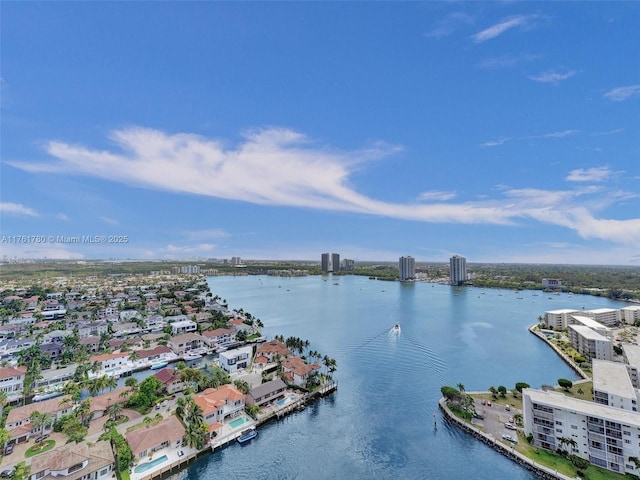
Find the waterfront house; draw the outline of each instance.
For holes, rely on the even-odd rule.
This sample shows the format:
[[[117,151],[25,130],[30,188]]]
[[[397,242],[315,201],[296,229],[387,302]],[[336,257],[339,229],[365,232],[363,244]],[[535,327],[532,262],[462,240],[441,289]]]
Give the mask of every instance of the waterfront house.
[[[164,362],[176,359],[176,356],[168,346],[160,345],[156,347],[151,349],[145,349],[137,350],[136,353],[139,359],[134,362],[138,366],[154,363]]]
[[[166,393],[170,395],[175,393],[186,389],[189,385],[184,383],[181,378],[180,374],[175,372],[173,368],[163,368],[153,375],[161,382]]]
[[[276,358],[282,359],[290,356],[292,352],[284,343],[278,340],[273,339],[273,340],[264,343],[257,349],[256,356],[263,356],[267,358],[268,362],[274,362]]]
[[[235,340],[235,330],[228,328],[219,328],[212,330],[205,331],[201,334],[209,340],[211,346],[219,347],[223,347],[231,343]]]
[[[171,338],[170,343],[171,348],[176,355],[182,355],[190,351],[207,347],[209,343],[208,339],[196,333],[192,332],[175,336]]]
[[[177,335],[186,333],[191,332],[195,332],[197,329],[197,325],[194,321],[188,320],[183,320],[181,321],[174,322],[170,324],[172,331],[172,335]]]
[[[66,348],[62,342],[48,342],[46,343],[42,343],[39,348],[43,355],[51,360],[54,360],[62,356]]]
[[[242,369],[246,369],[251,360],[253,350],[251,346],[246,346],[236,349],[229,350],[219,353],[219,362],[221,369],[230,374]]]
[[[79,444],[74,443],[63,445],[55,449],[35,456],[31,462],[30,475],[29,480],[50,480],[62,478],[66,480],[99,480],[113,477],[116,470],[115,458],[110,443],[106,441],[99,441],[93,444],[84,442]]]
[[[0,341],[0,355],[3,357],[10,356],[16,354],[20,351],[28,348],[34,345],[35,341],[29,338],[19,338],[15,339],[8,339]]]
[[[317,364],[307,364],[305,361],[298,357],[293,356],[287,358],[282,361],[282,364],[285,380],[296,385],[301,386],[305,385],[311,373],[322,368]]]
[[[91,398],[90,411],[92,415],[92,419],[96,419],[102,417],[110,407],[116,403],[125,403],[131,394],[131,387],[122,386],[113,390]]]
[[[85,348],[88,353],[96,353],[99,351],[100,343],[100,337],[92,335],[79,339],[79,344]]]
[[[156,451],[169,447],[180,447],[186,432],[184,426],[174,414],[160,421],[157,425],[143,428],[138,428],[132,431],[125,433],[125,438],[132,451],[135,458],[142,459]]]
[[[110,371],[121,368],[127,368],[131,365],[128,359],[129,354],[125,352],[119,353],[103,354],[90,357],[90,362],[98,364],[99,370],[96,376],[100,376],[106,374]]]
[[[273,380],[254,387],[246,397],[246,401],[247,405],[257,405],[261,407],[269,403],[271,403],[284,398],[285,393],[287,389],[287,385],[279,378]]]
[[[193,400],[202,410],[205,423],[207,423],[209,432],[215,432],[221,428],[224,421],[238,416],[243,412],[245,404],[245,395],[231,384],[223,385],[216,389],[210,388],[199,394],[193,396]]]
[[[605,360],[613,360],[613,345],[610,339],[605,337],[599,333],[586,326],[577,325],[568,325],[568,332],[571,345],[582,355],[588,360],[594,359]]]
[[[18,443],[24,442],[32,435],[41,434],[40,430],[32,431],[32,427],[30,421],[30,416],[33,412],[50,413],[54,422],[64,415],[71,413],[72,409],[71,396],[65,396],[51,399],[14,408],[10,410],[7,416],[5,427],[8,431],[12,440]],[[50,432],[53,426],[53,423],[44,427],[44,432]]]

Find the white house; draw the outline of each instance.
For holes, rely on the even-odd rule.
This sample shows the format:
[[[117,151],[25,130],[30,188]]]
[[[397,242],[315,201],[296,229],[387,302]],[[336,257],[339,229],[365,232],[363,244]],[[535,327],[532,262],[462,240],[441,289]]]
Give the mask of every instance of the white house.
[[[237,349],[229,350],[219,353],[219,359],[220,367],[226,372],[230,374],[235,372],[240,369],[245,369],[249,365],[253,351],[252,346],[246,346]]]

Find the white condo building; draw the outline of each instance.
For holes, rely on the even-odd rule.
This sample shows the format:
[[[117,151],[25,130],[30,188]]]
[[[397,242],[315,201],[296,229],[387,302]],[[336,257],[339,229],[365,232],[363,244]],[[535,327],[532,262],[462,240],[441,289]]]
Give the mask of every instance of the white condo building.
[[[467,280],[466,257],[455,255],[450,258],[450,281],[451,285],[460,285]]]
[[[624,307],[620,309],[621,315],[621,320],[626,324],[633,325],[636,321],[640,320],[640,306],[636,305]]]
[[[404,256],[399,258],[399,277],[400,281],[404,281],[411,280],[415,278],[415,259],[410,256]]]
[[[589,317],[607,326],[613,326],[621,322],[621,313],[620,309],[604,308],[597,309],[585,311],[583,311],[582,315]]]
[[[523,413],[525,435],[532,434],[534,446],[554,451],[561,448],[590,461],[591,463],[616,472],[638,474],[638,470],[632,462],[628,461],[629,457],[640,457],[640,414],[623,409],[568,397],[560,392],[525,389],[523,393]],[[573,440],[575,444],[562,443],[561,439]]]
[[[613,360],[613,345],[610,339],[605,337],[599,333],[584,325],[568,325],[568,329],[569,339],[572,346],[589,361],[594,359],[603,360]]]
[[[580,310],[568,309],[558,309],[560,310],[547,311],[545,314],[544,320],[546,328],[565,329],[569,323],[569,316],[580,313]]]

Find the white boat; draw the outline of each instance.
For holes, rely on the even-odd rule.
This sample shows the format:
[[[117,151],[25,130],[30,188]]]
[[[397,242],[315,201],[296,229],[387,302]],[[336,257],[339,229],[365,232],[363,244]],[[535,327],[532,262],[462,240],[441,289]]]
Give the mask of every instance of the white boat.
[[[237,438],[238,443],[244,443],[249,441],[257,436],[257,431],[253,427],[249,429],[247,429],[242,431],[240,437]]]
[[[150,369],[153,370],[160,369],[166,367],[168,364],[168,362],[157,362],[151,364]]]
[[[401,331],[400,324],[398,323],[396,323],[393,328],[392,331],[394,333],[398,333],[398,335]]]
[[[197,360],[202,358],[202,355],[195,353],[191,352],[193,353],[190,353],[184,354],[183,359],[185,361],[190,361]]]

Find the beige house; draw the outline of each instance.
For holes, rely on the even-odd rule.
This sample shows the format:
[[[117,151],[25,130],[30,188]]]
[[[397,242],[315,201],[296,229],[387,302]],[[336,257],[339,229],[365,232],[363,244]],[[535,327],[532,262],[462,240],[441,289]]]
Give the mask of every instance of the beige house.
[[[161,421],[156,426],[139,428],[125,434],[126,441],[130,446],[134,456],[141,459],[159,450],[170,447],[179,447],[181,444],[186,432],[184,426],[176,416],[173,415]]]
[[[70,396],[63,396],[14,408],[10,410],[7,416],[5,427],[8,431],[12,439],[19,443],[26,441],[33,434],[39,434],[40,431],[32,431],[32,426],[30,421],[30,417],[33,412],[47,413],[52,416],[52,423],[44,428],[43,432],[50,432],[53,426],[53,422],[62,416],[71,413],[72,409],[72,402]]]
[[[91,446],[87,443],[76,444],[74,443],[63,445],[53,450],[34,456],[31,465],[31,470],[30,480],[51,480],[55,479],[74,480],[88,479],[99,480],[113,477],[116,469],[115,460],[110,444],[106,441],[99,441]]]

